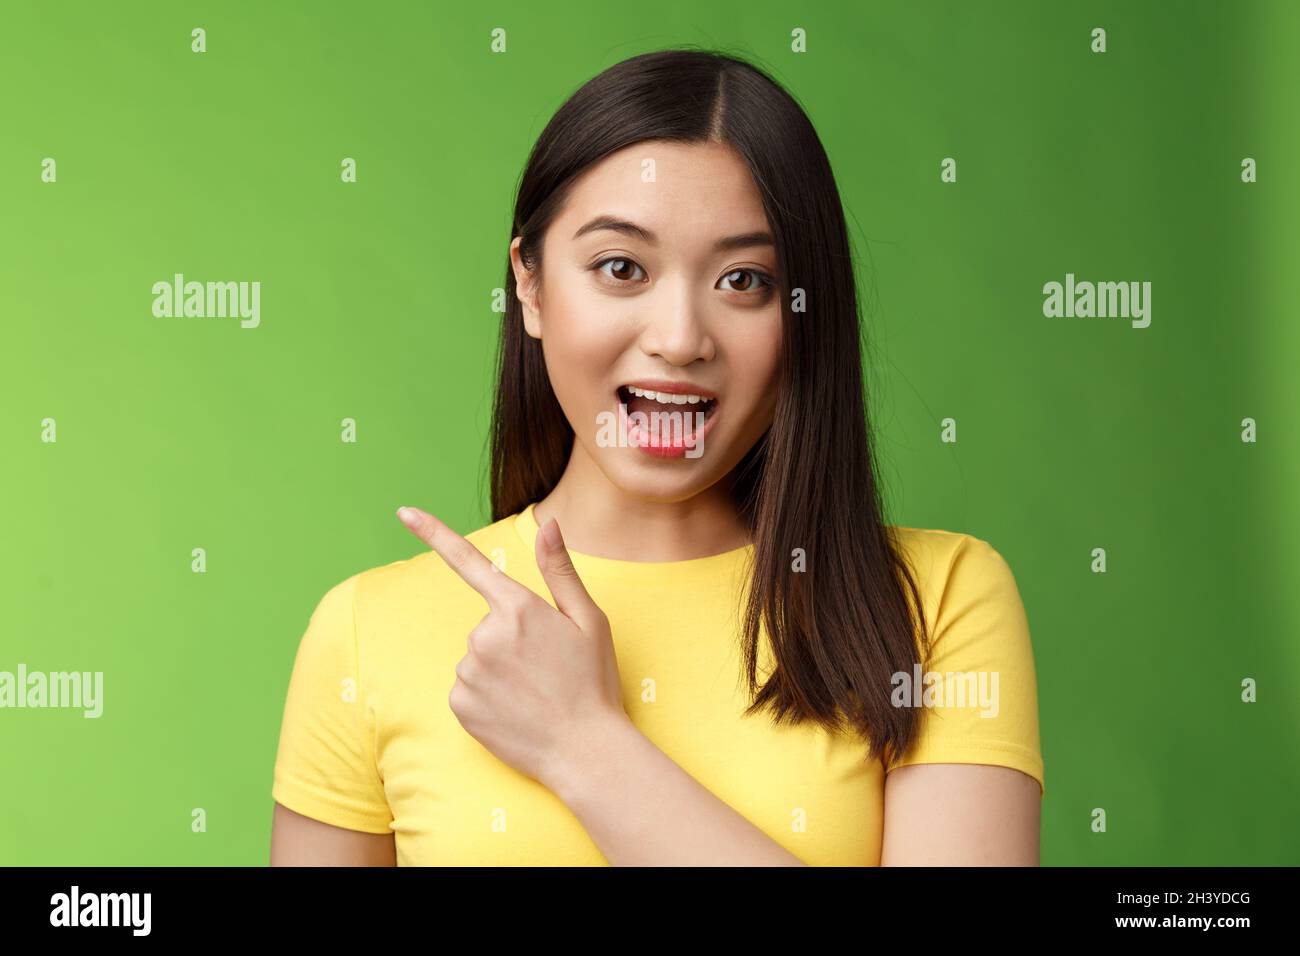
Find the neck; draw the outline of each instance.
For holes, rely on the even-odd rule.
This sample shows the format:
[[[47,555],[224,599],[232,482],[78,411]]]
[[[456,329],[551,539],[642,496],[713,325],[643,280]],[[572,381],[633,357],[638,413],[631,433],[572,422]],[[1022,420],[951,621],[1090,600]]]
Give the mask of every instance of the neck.
[[[533,514],[539,526],[555,517],[569,551],[611,559],[650,562],[680,561],[709,556],[743,547],[749,543],[748,533],[736,510],[731,493],[730,475],[687,499],[676,501],[653,500],[635,495],[612,484],[576,441],[565,471],[550,494],[537,503]]]

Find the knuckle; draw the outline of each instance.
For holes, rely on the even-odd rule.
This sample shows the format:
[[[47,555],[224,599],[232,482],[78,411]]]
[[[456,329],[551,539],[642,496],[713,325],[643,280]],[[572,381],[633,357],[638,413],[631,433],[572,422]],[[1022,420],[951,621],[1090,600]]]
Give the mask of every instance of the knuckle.
[[[594,609],[583,613],[577,621],[582,632],[588,634],[598,634],[610,632],[610,626],[607,616],[598,609]]]
[[[531,610],[531,603],[526,596],[518,594],[512,594],[502,601],[501,608],[503,615],[515,625],[522,623],[527,617]]]
[[[463,570],[468,567],[471,559],[470,551],[472,547],[462,542],[457,541],[449,550],[451,562],[455,568]]]
[[[455,672],[458,679],[467,684],[472,683],[473,673],[473,667],[470,656],[466,655],[458,663],[455,668]]]

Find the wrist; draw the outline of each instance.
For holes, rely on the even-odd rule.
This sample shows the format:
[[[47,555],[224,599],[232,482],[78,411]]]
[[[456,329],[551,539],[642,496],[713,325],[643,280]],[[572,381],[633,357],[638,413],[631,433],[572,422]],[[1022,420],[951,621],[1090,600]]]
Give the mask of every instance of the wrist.
[[[564,802],[571,807],[589,793],[601,789],[631,751],[641,733],[622,710],[594,724],[583,727],[557,757],[553,762],[543,783]]]

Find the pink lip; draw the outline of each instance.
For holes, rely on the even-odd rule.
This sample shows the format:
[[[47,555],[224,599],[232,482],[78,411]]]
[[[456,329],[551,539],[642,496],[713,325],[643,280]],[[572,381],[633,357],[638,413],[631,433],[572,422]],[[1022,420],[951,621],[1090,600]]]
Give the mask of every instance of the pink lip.
[[[676,436],[670,428],[667,436],[646,431],[644,444],[639,437],[643,430],[636,424],[625,419],[625,432],[629,443],[648,455],[658,458],[685,458],[688,452],[700,448],[721,411],[715,396],[707,391],[681,387],[671,388],[661,386],[672,383],[652,383],[648,381],[628,383],[636,387],[679,394],[688,393],[713,398],[715,402],[714,410],[705,420],[702,426],[693,432],[691,443],[687,444],[685,436]],[[667,442],[655,443],[656,436],[660,439],[667,437]],[[682,406],[683,413],[690,414],[687,406]],[[625,413],[626,409],[620,403],[621,410]],[[702,457],[702,453],[694,457]]]

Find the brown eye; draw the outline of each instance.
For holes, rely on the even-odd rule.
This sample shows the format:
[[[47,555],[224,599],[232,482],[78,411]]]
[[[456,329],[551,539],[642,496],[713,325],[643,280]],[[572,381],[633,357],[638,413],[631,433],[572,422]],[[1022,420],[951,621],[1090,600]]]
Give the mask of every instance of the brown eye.
[[[749,292],[760,291],[766,286],[770,286],[774,284],[769,278],[753,269],[739,269],[731,272],[724,276],[722,281],[732,283],[727,290],[745,293]]]
[[[597,264],[597,269],[618,282],[624,282],[635,281],[640,267],[631,259],[615,257],[604,260]],[[607,266],[612,267],[607,270]]]
[[[729,274],[726,278],[733,282],[732,288],[736,291],[748,291],[753,284],[752,274],[745,270],[738,270]],[[739,286],[734,285],[734,282],[741,281]],[[737,277],[746,277],[742,281]]]

